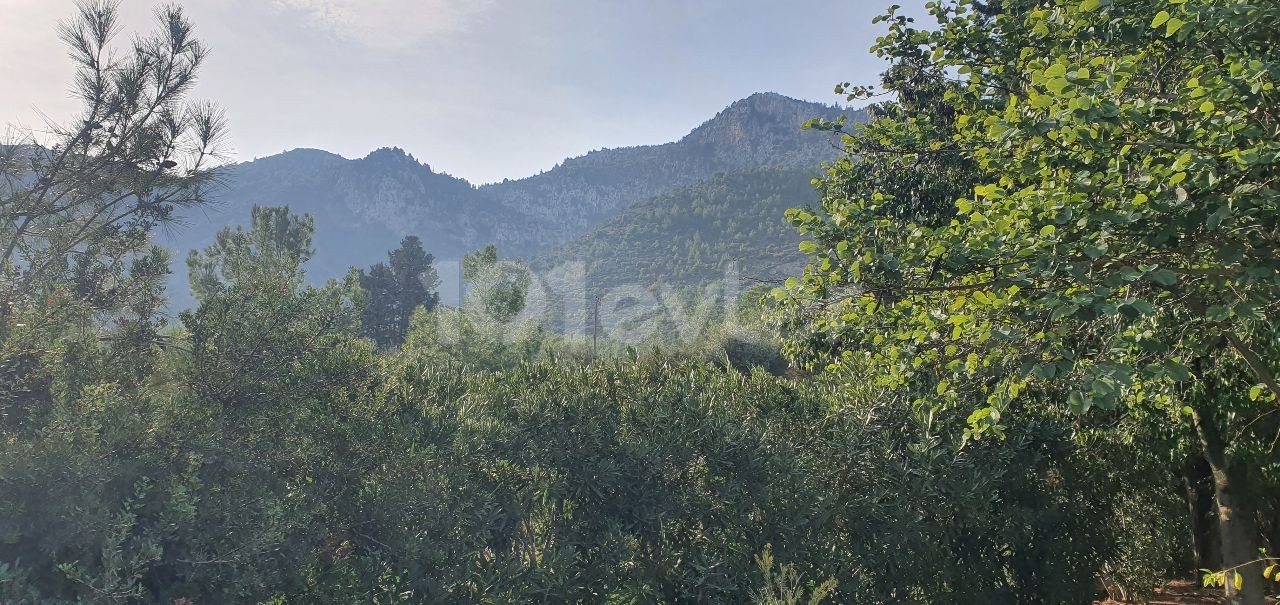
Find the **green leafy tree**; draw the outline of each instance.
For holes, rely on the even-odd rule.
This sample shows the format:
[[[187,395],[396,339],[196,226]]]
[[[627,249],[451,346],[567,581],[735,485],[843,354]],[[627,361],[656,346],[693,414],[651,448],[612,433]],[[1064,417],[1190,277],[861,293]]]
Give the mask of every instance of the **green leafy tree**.
[[[1001,431],[1001,413],[1012,401],[1041,392],[1061,392],[1076,412],[1149,404],[1188,410],[1213,469],[1226,565],[1244,573],[1226,585],[1238,603],[1261,603],[1261,573],[1249,567],[1258,546],[1251,508],[1236,497],[1242,472],[1228,457],[1226,400],[1277,400],[1274,314],[1280,295],[1280,196],[1276,188],[1280,150],[1276,82],[1280,79],[1279,6],[1245,0],[1009,2],[991,3],[963,0],[929,5],[940,27],[925,30],[893,11],[875,51],[900,65],[922,65],[940,77],[958,76],[943,96],[945,104],[927,117],[892,115],[845,138],[850,156],[889,156],[890,173],[910,180],[900,166],[930,156],[956,156],[976,167],[975,187],[953,199],[953,218],[935,221],[902,213],[928,196],[883,187],[827,188],[822,213],[794,212],[792,218],[809,237],[810,266],[781,293],[793,312],[793,353],[817,365],[866,364],[879,381],[894,386],[931,385],[941,403],[975,405],[969,435]],[[1249,379],[1205,390],[1211,371],[1225,365],[1243,365]],[[858,173],[854,161],[833,164],[827,182],[840,185]],[[935,129],[941,119],[955,122],[951,131]]]
[[[484,248],[465,255],[462,264],[462,272],[468,288],[466,306],[477,309],[497,323],[509,323],[524,309],[529,288],[532,283],[532,277],[527,267],[520,261],[500,260],[496,247],[491,243]]]

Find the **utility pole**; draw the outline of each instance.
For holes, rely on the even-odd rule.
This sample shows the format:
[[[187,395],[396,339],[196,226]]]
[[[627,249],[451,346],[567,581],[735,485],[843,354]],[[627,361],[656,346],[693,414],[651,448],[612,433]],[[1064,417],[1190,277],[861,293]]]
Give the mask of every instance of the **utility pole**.
[[[600,306],[602,297],[598,292],[594,298],[593,305],[592,362],[594,363],[597,358],[598,337],[600,330]]]

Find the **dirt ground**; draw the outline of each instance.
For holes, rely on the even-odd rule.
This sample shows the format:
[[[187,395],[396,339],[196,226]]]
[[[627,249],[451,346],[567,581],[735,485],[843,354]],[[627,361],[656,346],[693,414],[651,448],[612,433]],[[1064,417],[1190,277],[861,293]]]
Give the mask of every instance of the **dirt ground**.
[[[1172,582],[1154,596],[1146,605],[1220,605],[1223,601],[1220,589],[1212,590],[1200,588],[1197,584],[1189,582]],[[1096,602],[1095,605],[1125,605],[1131,602],[1124,601],[1106,600]],[[1268,599],[1268,603],[1276,603],[1275,598]]]

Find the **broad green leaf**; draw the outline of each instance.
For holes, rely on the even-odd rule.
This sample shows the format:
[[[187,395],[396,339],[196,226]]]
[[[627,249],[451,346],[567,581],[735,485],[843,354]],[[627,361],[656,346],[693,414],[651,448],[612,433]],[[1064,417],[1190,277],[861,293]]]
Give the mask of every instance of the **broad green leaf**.
[[[1177,275],[1173,272],[1167,269],[1157,269],[1147,274],[1148,280],[1163,286],[1174,286],[1177,282]]]

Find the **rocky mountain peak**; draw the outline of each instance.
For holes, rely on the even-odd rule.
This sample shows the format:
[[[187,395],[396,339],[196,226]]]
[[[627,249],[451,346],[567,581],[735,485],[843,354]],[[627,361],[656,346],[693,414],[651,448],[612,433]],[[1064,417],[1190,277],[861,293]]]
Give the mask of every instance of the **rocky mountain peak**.
[[[373,165],[392,167],[409,168],[421,167],[433,172],[429,165],[419,161],[403,149],[399,147],[381,147],[367,154],[362,161]]]

